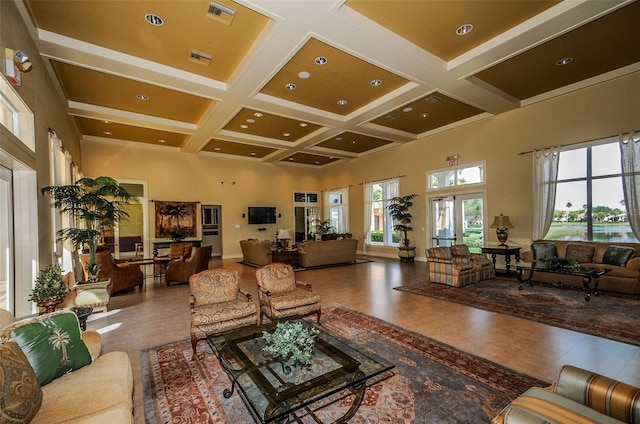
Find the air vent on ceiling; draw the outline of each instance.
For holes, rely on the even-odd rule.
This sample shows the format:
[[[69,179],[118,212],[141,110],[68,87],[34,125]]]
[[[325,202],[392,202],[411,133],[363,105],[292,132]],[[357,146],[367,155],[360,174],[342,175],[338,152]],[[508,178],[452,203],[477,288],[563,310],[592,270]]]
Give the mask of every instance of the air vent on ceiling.
[[[189,57],[189,60],[196,63],[200,64],[204,66],[209,66],[212,60],[212,56],[192,50]]]
[[[229,25],[233,20],[235,16],[236,11],[220,4],[212,1],[209,6],[208,11],[206,16],[224,24]]]
[[[385,119],[390,120],[394,120],[399,118],[399,116],[392,114],[390,114],[385,116]]]
[[[435,95],[431,95],[431,96],[425,98],[424,101],[432,103],[435,102],[437,102],[443,99],[439,96]]]

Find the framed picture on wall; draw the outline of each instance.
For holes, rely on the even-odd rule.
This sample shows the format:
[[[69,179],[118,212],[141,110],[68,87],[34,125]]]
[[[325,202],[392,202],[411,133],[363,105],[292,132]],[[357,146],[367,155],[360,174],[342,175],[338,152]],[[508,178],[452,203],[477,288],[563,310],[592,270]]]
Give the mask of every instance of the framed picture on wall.
[[[155,201],[155,238],[162,238],[182,239],[190,237],[196,237],[197,233],[197,223],[196,218],[197,206],[197,202]]]

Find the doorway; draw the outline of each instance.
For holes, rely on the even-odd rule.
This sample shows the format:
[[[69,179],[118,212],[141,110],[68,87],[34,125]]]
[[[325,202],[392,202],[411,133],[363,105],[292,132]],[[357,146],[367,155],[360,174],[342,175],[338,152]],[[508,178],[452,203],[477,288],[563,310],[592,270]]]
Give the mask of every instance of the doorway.
[[[472,252],[479,253],[484,243],[485,235],[485,193],[471,193],[430,198],[430,209],[432,218],[430,222],[431,247],[450,246],[459,243],[467,244]]]
[[[221,214],[221,205],[202,205],[201,209],[202,229],[202,245],[205,246],[212,245],[212,257],[222,257],[222,245],[221,224],[220,220]]]

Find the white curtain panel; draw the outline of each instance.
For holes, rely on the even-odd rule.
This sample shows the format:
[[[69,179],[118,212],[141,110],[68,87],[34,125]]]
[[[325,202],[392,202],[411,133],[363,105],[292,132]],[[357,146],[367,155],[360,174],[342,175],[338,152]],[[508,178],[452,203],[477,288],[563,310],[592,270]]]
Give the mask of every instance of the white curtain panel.
[[[342,214],[341,221],[344,225],[343,232],[348,233],[350,228],[349,217],[349,187],[345,187],[340,190],[342,200],[342,204],[341,213]]]
[[[363,252],[366,256],[366,252],[368,237],[369,233],[371,229],[372,217],[373,187],[373,183],[363,183],[364,193],[364,231]]]
[[[536,150],[533,151],[533,228],[532,240],[537,240],[543,238],[547,233],[552,223],[555,204],[556,190],[559,161],[559,153],[557,148],[548,148],[550,149]]]
[[[627,135],[619,135],[619,141],[621,156],[621,160],[623,187],[625,205],[629,222],[634,235],[638,239],[640,239],[640,134],[635,134],[632,132]]]

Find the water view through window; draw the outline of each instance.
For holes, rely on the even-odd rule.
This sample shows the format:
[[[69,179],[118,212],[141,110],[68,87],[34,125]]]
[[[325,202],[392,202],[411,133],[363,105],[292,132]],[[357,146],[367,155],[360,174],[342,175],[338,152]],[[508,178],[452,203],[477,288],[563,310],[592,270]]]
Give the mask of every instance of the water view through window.
[[[587,240],[599,242],[638,242],[632,231],[628,221],[623,192],[621,171],[620,150],[618,143],[614,142],[560,152],[556,198],[553,223],[544,239],[557,240]]]

